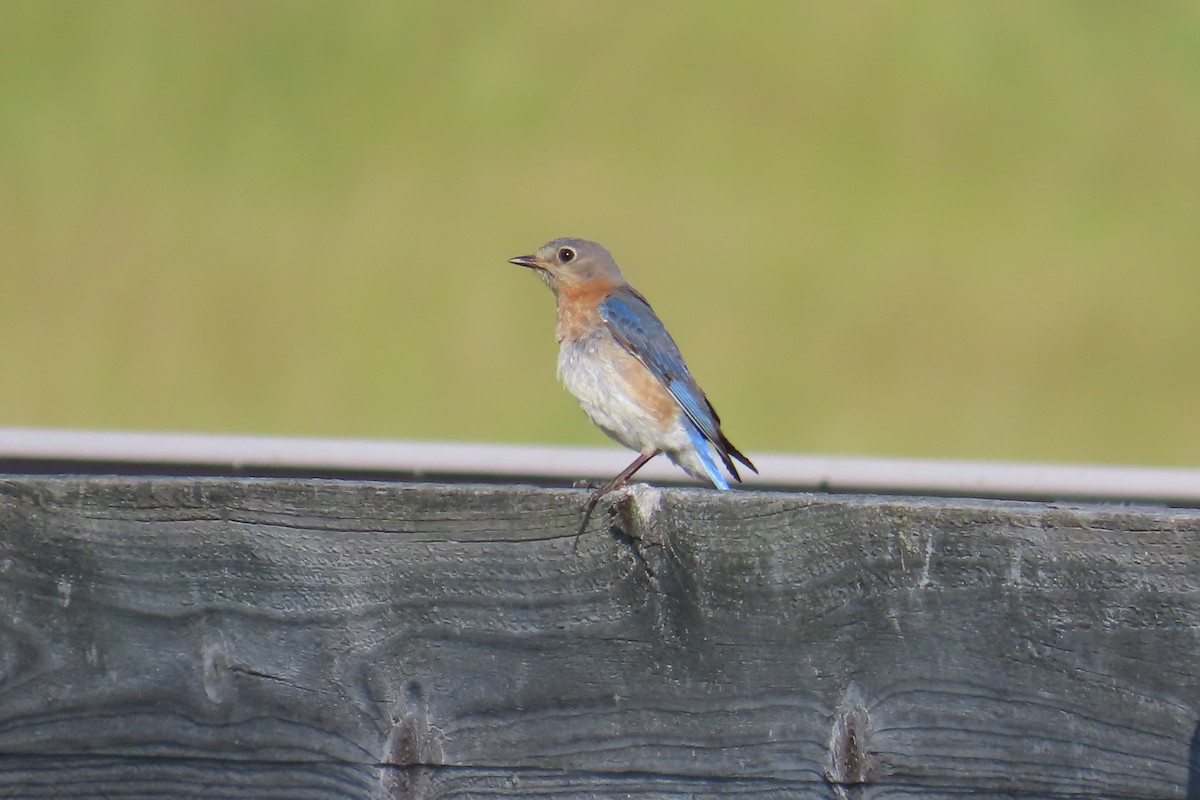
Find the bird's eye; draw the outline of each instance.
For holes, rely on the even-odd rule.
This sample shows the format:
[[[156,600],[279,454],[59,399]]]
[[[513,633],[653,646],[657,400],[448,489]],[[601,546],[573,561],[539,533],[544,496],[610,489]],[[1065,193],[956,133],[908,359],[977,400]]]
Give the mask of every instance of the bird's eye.
[[[573,260],[576,256],[576,252],[570,247],[564,247],[559,250],[558,255],[560,262],[567,263]]]

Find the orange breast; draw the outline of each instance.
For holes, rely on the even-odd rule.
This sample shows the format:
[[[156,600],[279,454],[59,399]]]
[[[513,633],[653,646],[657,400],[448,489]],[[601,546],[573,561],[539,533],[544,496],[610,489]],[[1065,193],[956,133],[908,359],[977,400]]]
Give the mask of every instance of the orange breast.
[[[612,285],[593,282],[582,287],[574,287],[564,286],[559,289],[557,297],[557,314],[556,337],[558,341],[583,339],[593,328],[604,324],[599,315],[598,305],[612,290]]]

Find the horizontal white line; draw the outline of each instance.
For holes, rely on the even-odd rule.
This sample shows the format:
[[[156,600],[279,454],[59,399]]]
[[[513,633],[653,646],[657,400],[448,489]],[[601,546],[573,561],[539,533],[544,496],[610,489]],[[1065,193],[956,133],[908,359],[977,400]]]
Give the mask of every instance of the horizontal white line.
[[[88,462],[103,464],[157,464],[251,471],[256,468],[299,471],[395,473],[417,476],[504,477],[560,480],[607,479],[625,467],[635,454],[616,448],[484,444],[86,431],[46,429],[0,428],[0,469],[5,461]],[[1143,501],[1192,505],[1200,503],[1200,469],[972,462],[774,454],[754,454],[761,475],[745,475],[747,486],[868,492],[1041,499],[1050,498]],[[650,462],[639,474],[639,478],[672,481],[688,479],[663,457]]]

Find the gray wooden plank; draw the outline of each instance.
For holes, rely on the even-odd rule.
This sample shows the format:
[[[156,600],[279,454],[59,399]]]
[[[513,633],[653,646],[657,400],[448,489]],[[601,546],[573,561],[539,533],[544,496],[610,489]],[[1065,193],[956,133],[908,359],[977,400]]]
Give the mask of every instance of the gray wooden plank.
[[[1185,797],[1197,779],[1189,771],[1200,705],[1200,512],[1172,509],[638,488],[601,507],[576,547],[580,492],[519,487],[408,485],[344,481],[10,476],[0,481],[0,797],[38,796],[34,764],[61,763],[54,775],[103,786],[111,797],[694,797]]]
[[[245,760],[218,762],[208,759],[185,759],[152,757],[57,755],[49,756],[0,755],[0,797],[23,800],[103,800],[108,797],[129,800],[150,800],[154,798],[261,798],[265,800],[315,800],[376,796],[380,782],[380,769],[362,766],[313,762],[249,762]]]
[[[136,763],[120,757],[14,757],[0,758],[0,796],[25,800],[70,797],[75,799],[189,797],[248,797],[295,800],[374,796],[435,799],[508,800],[515,798],[567,798],[571,800],[599,797],[735,800],[786,800],[824,797],[822,787],[786,781],[698,778],[654,774],[616,773],[569,774],[561,771],[448,767],[372,768],[310,763],[274,763],[230,762],[223,765],[179,759],[150,759]]]

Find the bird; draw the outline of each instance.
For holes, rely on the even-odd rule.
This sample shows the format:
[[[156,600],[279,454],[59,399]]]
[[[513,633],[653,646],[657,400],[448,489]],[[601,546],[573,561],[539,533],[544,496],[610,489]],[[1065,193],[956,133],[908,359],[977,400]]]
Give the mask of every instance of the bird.
[[[550,240],[533,254],[510,258],[508,263],[531,269],[550,287],[556,299],[557,376],[594,424],[615,441],[639,453],[636,459],[610,481],[598,488],[586,502],[583,527],[601,497],[625,484],[646,463],[661,453],[692,477],[725,491],[731,487],[727,476],[741,482],[735,460],[756,473],[756,467],[723,433],[720,417],[692,375],[678,347],[645,297],[626,280],[609,251],[597,242],[571,237]]]

